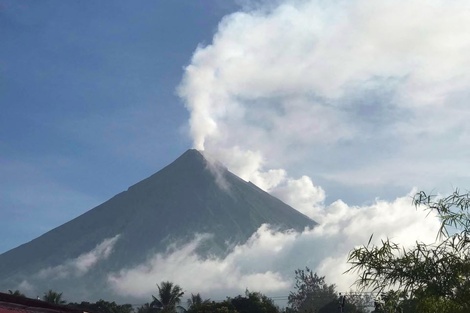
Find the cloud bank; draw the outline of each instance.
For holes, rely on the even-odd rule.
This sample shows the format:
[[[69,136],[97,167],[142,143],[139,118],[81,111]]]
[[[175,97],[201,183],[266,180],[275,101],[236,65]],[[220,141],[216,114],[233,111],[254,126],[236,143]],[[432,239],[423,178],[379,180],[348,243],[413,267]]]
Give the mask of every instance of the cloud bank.
[[[288,295],[289,291],[293,290],[294,270],[308,266],[322,275],[326,275],[328,282],[335,283],[340,291],[349,291],[356,277],[352,275],[342,275],[348,268],[346,261],[348,252],[355,246],[367,243],[370,236],[374,232],[373,242],[378,243],[380,239],[388,237],[407,246],[413,245],[416,240],[428,241],[433,238],[439,226],[438,221],[430,216],[426,218],[427,212],[414,209],[411,205],[410,196],[405,196],[392,202],[378,201],[369,206],[359,207],[351,207],[340,200],[322,209],[324,214],[323,224],[313,229],[307,229],[301,233],[293,232],[279,232],[266,225],[261,226],[246,243],[238,245],[224,258],[210,258],[204,259],[197,255],[196,248],[211,235],[197,235],[194,240],[176,249],[155,255],[143,264],[108,275],[108,283],[117,294],[149,300],[156,289],[156,282],[168,280],[181,285],[187,294],[200,292],[204,297],[215,299],[223,299],[227,296],[242,294],[246,289],[263,292],[269,295]]]

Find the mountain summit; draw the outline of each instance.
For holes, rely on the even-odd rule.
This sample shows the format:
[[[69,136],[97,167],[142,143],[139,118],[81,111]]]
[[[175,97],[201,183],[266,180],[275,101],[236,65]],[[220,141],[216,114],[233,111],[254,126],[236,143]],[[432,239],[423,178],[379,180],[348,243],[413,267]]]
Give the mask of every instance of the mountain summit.
[[[222,166],[208,161],[199,151],[190,149],[163,169],[80,216],[27,243],[0,255],[0,290],[19,289],[23,283],[41,293],[51,288],[63,291],[73,288],[76,295],[81,285],[85,289],[95,285],[105,291],[107,273],[139,265],[156,253],[165,251],[171,245],[189,242],[197,234],[212,234],[197,250],[200,255],[223,255],[235,244],[245,242],[261,225],[266,223],[284,230],[290,229],[299,230],[314,226],[315,222],[286,204],[250,183],[241,179]],[[105,297],[97,293],[96,298]]]

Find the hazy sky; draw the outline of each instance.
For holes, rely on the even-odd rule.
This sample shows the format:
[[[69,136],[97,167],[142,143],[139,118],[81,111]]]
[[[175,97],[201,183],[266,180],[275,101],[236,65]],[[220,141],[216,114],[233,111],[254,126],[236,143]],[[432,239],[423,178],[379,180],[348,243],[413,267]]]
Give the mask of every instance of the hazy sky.
[[[466,1],[409,0],[405,1],[312,1],[303,0],[269,1],[183,0],[138,1],[0,1],[0,252],[6,251],[72,219],[162,168],[191,147],[203,149],[246,180],[250,180],[325,225],[314,233],[299,235],[304,241],[321,236],[331,237],[337,253],[328,260],[315,263],[326,272],[344,260],[344,252],[368,238],[377,226],[384,235],[389,231],[402,238],[433,234],[435,221],[422,222],[422,214],[409,213],[413,189],[445,193],[457,187],[466,190],[470,180],[470,107],[470,4]],[[130,270],[112,278],[118,289],[125,285]],[[295,248],[288,237],[276,237],[281,246]],[[237,251],[261,251],[255,238],[252,244]],[[283,283],[274,273],[267,281]],[[223,264],[237,264],[237,254]],[[260,239],[270,233],[260,228]],[[298,249],[305,247],[296,240]]]

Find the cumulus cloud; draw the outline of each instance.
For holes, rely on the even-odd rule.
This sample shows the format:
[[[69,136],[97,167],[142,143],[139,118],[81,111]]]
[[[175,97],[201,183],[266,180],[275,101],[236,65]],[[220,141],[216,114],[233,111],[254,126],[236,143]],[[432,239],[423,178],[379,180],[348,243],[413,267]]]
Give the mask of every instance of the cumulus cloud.
[[[184,288],[194,293],[199,292],[209,292],[223,298],[225,293],[238,292],[248,287],[256,289],[264,288],[270,291],[275,291],[286,287],[286,283],[282,279],[280,275],[268,269],[257,270],[240,262],[240,258],[245,259],[246,255],[239,250],[245,248],[237,246],[231,254],[224,259],[211,258],[203,259],[197,255],[196,250],[199,245],[211,235],[205,234],[196,236],[194,240],[168,253],[159,253],[145,263],[134,268],[122,270],[109,276],[109,283],[118,294],[150,299],[151,294],[155,292],[155,282],[166,280],[184,284]],[[248,242],[250,247],[253,243]],[[266,230],[264,226],[261,231]]]
[[[117,235],[106,239],[89,252],[79,255],[77,258],[68,260],[60,265],[43,269],[36,276],[41,279],[62,279],[70,277],[79,277],[84,275],[100,261],[108,258],[112,252],[114,246],[120,235]]]
[[[351,186],[361,186],[363,193],[378,186],[401,186],[404,193],[415,185],[425,188],[448,187],[458,178],[469,175],[460,173],[469,150],[461,145],[468,141],[470,112],[467,108],[470,75],[466,70],[470,65],[470,8],[467,1],[375,1],[356,0],[352,1],[278,1],[274,4],[260,1],[226,17],[221,21],[211,44],[198,47],[186,69],[178,91],[190,113],[189,127],[195,147],[212,153],[237,174],[256,183],[267,191],[292,179],[287,173],[302,166],[293,177],[318,176],[324,181]]]
[[[271,191],[272,194],[298,210],[309,217],[320,222],[323,217],[322,206],[325,199],[325,191],[319,186],[315,186],[312,181],[308,176],[303,176],[299,179],[290,179],[283,185],[278,186]]]
[[[422,210],[417,210],[412,206],[410,197],[406,196],[391,202],[376,200],[372,205],[360,207],[351,207],[339,200],[328,206],[322,207],[324,215],[323,223],[317,227],[298,233],[293,231],[287,232],[279,232],[266,225],[261,226],[246,243],[237,245],[228,255],[222,258],[213,257],[204,259],[197,255],[196,248],[211,235],[205,234],[196,236],[194,240],[176,249],[155,255],[143,264],[108,275],[108,282],[114,291],[120,295],[149,299],[156,289],[155,283],[166,280],[180,284],[188,294],[200,292],[203,296],[215,299],[222,299],[229,294],[233,296],[242,293],[246,289],[263,292],[269,295],[287,295],[293,286],[294,270],[308,266],[327,278],[330,283],[336,283],[339,291],[348,291],[356,277],[352,275],[342,275],[348,268],[346,261],[348,253],[353,247],[367,243],[370,236],[374,232],[373,243],[378,243],[380,239],[388,237],[407,247],[414,244],[416,239],[427,242],[433,238],[439,226],[439,221]]]

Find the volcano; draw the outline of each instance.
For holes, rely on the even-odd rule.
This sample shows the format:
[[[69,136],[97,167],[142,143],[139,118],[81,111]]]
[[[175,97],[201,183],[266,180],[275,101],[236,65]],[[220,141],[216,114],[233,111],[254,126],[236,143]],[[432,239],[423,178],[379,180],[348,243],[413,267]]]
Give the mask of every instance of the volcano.
[[[243,180],[218,163],[208,161],[201,152],[192,149],[187,151],[172,163],[158,172],[78,217],[54,229],[31,241],[0,255],[0,290],[29,288],[40,294],[50,289],[63,291],[69,300],[115,298],[106,287],[106,278],[109,273],[136,266],[155,254],[189,241],[197,234],[211,234],[196,251],[201,257],[225,255],[236,244],[245,242],[264,223],[282,230],[292,229],[298,231],[317,225],[314,221],[251,183]]]

